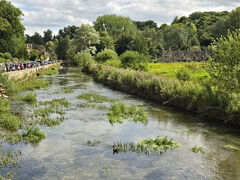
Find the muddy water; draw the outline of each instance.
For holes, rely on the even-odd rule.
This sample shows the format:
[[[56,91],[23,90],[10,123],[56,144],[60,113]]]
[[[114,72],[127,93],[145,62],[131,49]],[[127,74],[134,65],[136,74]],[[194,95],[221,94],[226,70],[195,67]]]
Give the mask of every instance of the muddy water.
[[[92,77],[82,74],[76,69],[72,68],[68,68],[55,77],[46,77],[52,84],[49,88],[37,91],[38,95],[37,100],[49,100],[64,97],[72,104],[66,111],[66,120],[60,125],[54,128],[40,127],[46,134],[46,138],[37,145],[34,146],[21,144],[10,146],[6,144],[7,148],[21,150],[20,162],[21,168],[14,170],[17,179],[83,179],[171,179],[240,179],[240,152],[234,152],[223,149],[224,145],[234,145],[234,140],[240,140],[240,136],[233,129],[220,127],[215,124],[209,124],[194,116],[174,110],[161,107],[160,106],[111,89],[93,81]],[[111,125],[106,118],[106,110],[99,110],[88,108],[78,108],[77,105],[86,102],[75,97],[81,94],[90,91],[112,98],[122,100],[127,104],[136,104],[143,105],[149,116],[149,123],[146,125],[139,123],[135,123],[127,120],[122,124],[117,124]],[[118,141],[125,142],[137,142],[148,137],[155,138],[158,136],[163,137],[167,136],[173,139],[179,143],[181,147],[172,151],[168,151],[161,154],[153,153],[149,155],[131,152],[114,154],[112,148],[113,143]],[[195,145],[205,147],[206,154],[197,154],[190,151]],[[70,94],[65,94],[60,91],[64,87],[72,87],[74,92]],[[100,141],[100,143],[94,146],[88,146],[87,140],[96,141]],[[17,103],[14,107],[20,107],[25,109],[29,108],[30,105]],[[61,94],[54,94],[57,90]]]

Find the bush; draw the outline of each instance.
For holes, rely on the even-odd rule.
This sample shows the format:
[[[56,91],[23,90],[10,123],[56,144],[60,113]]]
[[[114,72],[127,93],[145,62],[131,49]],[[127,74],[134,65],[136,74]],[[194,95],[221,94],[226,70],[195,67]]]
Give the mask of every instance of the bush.
[[[122,65],[120,60],[118,59],[109,59],[111,60],[107,60],[104,64],[111,66],[118,67],[120,68],[121,66]]]
[[[103,51],[98,53],[96,57],[96,61],[100,62],[104,62],[108,60],[114,60],[118,59],[118,56],[116,52],[110,49],[106,49]]]
[[[3,54],[3,58],[8,59],[12,59],[12,55],[8,52],[7,52]]]
[[[125,68],[129,68],[142,71],[147,71],[147,65],[149,60],[142,54],[137,53],[139,52],[133,51],[127,51],[121,55],[120,58],[122,65]]]
[[[75,63],[79,66],[86,66],[91,63],[92,60],[93,62],[93,58],[91,54],[88,50],[84,50],[86,51],[82,51],[76,54],[73,59],[74,60],[74,64]]]
[[[176,74],[177,79],[184,81],[189,81],[190,79],[190,72],[185,68],[181,68],[183,69],[178,70]]]

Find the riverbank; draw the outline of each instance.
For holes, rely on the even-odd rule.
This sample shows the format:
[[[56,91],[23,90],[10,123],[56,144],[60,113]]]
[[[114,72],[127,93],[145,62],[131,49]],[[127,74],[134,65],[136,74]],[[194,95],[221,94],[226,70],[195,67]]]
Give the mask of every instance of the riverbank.
[[[9,80],[20,81],[21,81],[27,78],[37,76],[37,74],[41,74],[42,72],[47,70],[49,69],[61,67],[60,66],[61,63],[57,63],[55,64],[50,64],[45,66],[35,67],[36,68],[27,69],[19,71],[14,71],[3,73],[7,75]]]
[[[100,82],[114,89],[122,91],[131,94],[139,96],[143,98],[155,101],[162,105],[169,106],[186,111],[195,113],[203,117],[208,121],[218,121],[229,124],[240,125],[239,119],[240,111],[229,111],[229,106],[234,104],[234,102],[227,107],[223,105],[225,99],[219,94],[207,86],[203,86],[199,84],[195,83],[185,82],[164,78],[154,75],[150,73],[135,71],[135,70],[117,68],[101,64],[94,63],[90,63],[83,68],[83,71],[89,73],[93,75],[96,81]]]

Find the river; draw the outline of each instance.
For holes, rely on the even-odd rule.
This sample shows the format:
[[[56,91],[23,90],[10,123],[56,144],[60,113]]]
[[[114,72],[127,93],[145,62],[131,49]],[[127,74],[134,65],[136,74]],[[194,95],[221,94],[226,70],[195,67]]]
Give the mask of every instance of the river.
[[[13,169],[16,178],[25,180],[32,179],[40,180],[41,179],[109,179],[152,179],[157,180],[164,179],[232,179],[230,180],[240,179],[240,152],[229,151],[222,147],[226,145],[234,145],[234,141],[240,140],[240,136],[234,128],[225,127],[216,123],[208,123],[198,117],[161,106],[134,96],[113,90],[99,83],[94,82],[92,77],[82,73],[77,68],[66,68],[60,72],[58,76],[48,76],[45,78],[51,82],[51,86],[45,89],[37,90],[37,99],[42,101],[65,97],[71,103],[71,107],[66,109],[66,120],[62,122],[59,126],[52,128],[41,126],[41,128],[46,134],[46,138],[36,145],[26,144],[11,145],[6,143],[1,144],[4,148],[8,149],[21,150],[22,154],[19,156],[21,168]],[[133,104],[141,105],[147,112],[149,121],[148,124],[137,123],[126,120],[121,124],[112,124],[108,123],[106,110],[87,108],[81,108],[76,105],[85,101],[75,97],[86,92],[92,92],[123,101],[128,105]],[[168,136],[180,144],[179,148],[161,153],[151,153],[148,155],[143,153],[129,152],[121,152],[113,154],[112,145],[116,142],[137,142],[146,138],[156,138],[157,136],[162,137]],[[13,108],[17,110],[30,108],[29,104],[19,101],[13,102]],[[205,154],[199,153],[194,153],[188,150],[196,145],[205,148]],[[72,87],[73,93],[66,94],[60,91],[64,87]],[[98,141],[94,146],[90,146],[87,141]],[[55,94],[56,90],[61,93]]]

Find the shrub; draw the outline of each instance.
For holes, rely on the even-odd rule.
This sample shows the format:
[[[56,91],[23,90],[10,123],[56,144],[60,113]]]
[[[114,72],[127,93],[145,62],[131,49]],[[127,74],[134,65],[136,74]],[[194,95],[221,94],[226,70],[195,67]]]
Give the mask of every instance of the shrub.
[[[122,65],[120,60],[118,59],[109,59],[111,60],[107,60],[104,64],[111,66],[118,67],[120,68],[121,66]]]
[[[84,50],[86,51],[82,51],[76,54],[73,59],[74,60],[74,64],[75,63],[79,66],[86,66],[91,63],[92,60],[93,62],[93,58],[91,54],[88,50]]]
[[[176,74],[177,79],[184,81],[189,81],[190,79],[190,72],[185,68],[181,68],[183,69],[178,70]]]
[[[137,53],[139,52],[133,51],[127,51],[121,55],[120,58],[122,65],[125,68],[129,68],[142,71],[146,71],[147,69],[147,65],[149,60],[142,54]]]
[[[3,128],[9,130],[17,130],[20,125],[20,121],[19,118],[18,118],[10,113],[1,113],[0,116],[0,124],[1,128]]]
[[[3,58],[8,59],[12,59],[12,55],[8,52],[4,53],[3,54]]]
[[[113,60],[118,59],[118,56],[116,52],[110,49],[106,49],[103,51],[98,53],[96,57],[96,61],[100,62],[104,62],[108,60]]]

